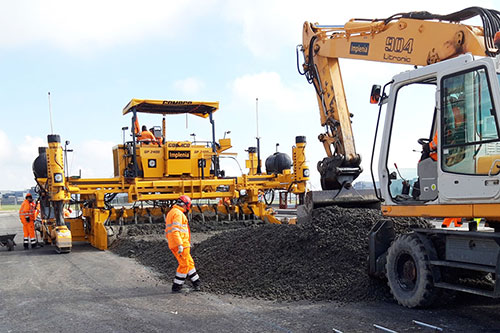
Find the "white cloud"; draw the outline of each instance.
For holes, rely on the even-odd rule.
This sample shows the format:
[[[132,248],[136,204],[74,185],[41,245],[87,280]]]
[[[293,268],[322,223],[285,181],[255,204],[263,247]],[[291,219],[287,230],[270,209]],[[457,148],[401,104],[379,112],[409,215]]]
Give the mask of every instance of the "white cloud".
[[[183,94],[189,96],[193,96],[200,93],[201,91],[205,86],[205,84],[201,79],[193,77],[190,77],[185,79],[176,81],[173,86]]]
[[[8,33],[0,34],[0,44],[4,47],[22,46],[31,43],[48,43],[67,50],[82,52],[88,52],[97,47],[107,47],[125,42],[129,43],[137,41],[146,36],[172,36],[175,31],[174,27],[183,22],[186,17],[192,18],[202,13],[204,8],[211,5],[211,0],[193,7],[193,1],[189,0],[181,1],[146,0],[140,2],[132,0],[111,0],[103,1],[97,0],[77,1],[55,0],[33,1],[24,1],[20,0],[3,4],[0,16],[0,29]]]
[[[194,0],[175,1],[171,0],[105,0],[70,1],[64,0],[18,0],[3,3],[0,15],[0,29],[6,33],[0,35],[0,44],[3,48],[21,46],[34,43],[49,44],[74,52],[89,53],[98,48],[107,48],[117,44],[134,43],[143,39],[162,36],[176,37],[182,27],[182,35],[202,15],[210,15],[218,20],[227,19],[237,25],[236,31],[240,31],[243,43],[255,56],[266,57],[278,57],[277,51],[286,49],[286,52],[293,52],[289,48],[301,43],[301,29],[304,21],[319,22],[325,24],[343,24],[351,18],[374,18],[387,17],[395,13],[404,11],[427,10],[440,14],[445,14],[471,6],[469,1],[457,0],[452,3],[423,0],[418,3],[408,2],[394,2],[389,6],[380,6],[373,2],[345,4],[340,12],[337,3],[318,0],[311,0],[306,3],[298,0],[255,0],[250,2],[221,0],[198,1]],[[483,1],[482,6],[493,8],[493,1]]]
[[[0,189],[4,190],[8,189],[15,190],[20,190],[29,188],[35,185],[32,169],[32,163],[38,155],[38,146],[44,146],[44,142],[42,138],[38,137],[25,136],[23,141],[18,143],[11,142],[4,132],[0,130]]]
[[[114,176],[112,148],[116,143],[109,141],[92,140],[74,144],[73,153],[69,153],[68,158],[69,166],[68,175],[79,175],[80,171],[82,178],[109,178]]]
[[[25,136],[23,141],[17,144],[12,144],[3,131],[0,130],[0,190],[21,190],[29,188],[36,185],[32,170],[32,163],[38,155],[38,147],[47,147],[46,141],[40,137]],[[86,178],[92,178],[99,177],[104,178],[113,177],[113,169],[112,148],[114,143],[105,141],[94,140],[84,142],[80,144],[74,144],[72,148],[75,152],[67,154],[69,162],[69,175],[77,175],[82,169],[82,176]]]
[[[20,143],[18,147],[19,155],[19,159],[26,163],[31,163],[38,155],[38,148],[43,146],[47,146],[46,142],[42,138],[38,137],[25,136],[24,142]]]
[[[8,157],[11,153],[11,146],[10,142],[6,133],[1,130],[0,129],[0,163],[2,163],[1,161],[3,161],[8,158]]]
[[[272,108],[279,112],[296,112],[303,111],[307,99],[311,97],[310,91],[308,86],[300,85],[300,87],[285,84],[278,73],[274,72],[263,72],[256,74],[248,74],[235,79],[231,85],[233,93],[236,99],[249,102],[255,102],[255,98],[259,98],[259,103],[270,103]]]
[[[279,51],[294,52],[289,48],[302,43],[302,26],[305,21],[316,22],[322,24],[341,25],[347,22],[352,18],[385,18],[397,13],[415,11],[429,11],[435,14],[448,14],[471,6],[469,0],[457,0],[452,3],[424,0],[417,2],[391,1],[384,6],[380,6],[377,2],[367,1],[356,2],[343,4],[341,11],[337,2],[333,1],[327,2],[320,0],[311,0],[307,2],[296,0],[278,0],[274,1],[262,0],[255,0],[250,2],[228,1],[225,12],[228,19],[237,23],[241,26],[242,41],[255,56],[262,57],[278,57]],[[485,1],[480,5],[487,8],[499,7],[492,5],[493,1]]]

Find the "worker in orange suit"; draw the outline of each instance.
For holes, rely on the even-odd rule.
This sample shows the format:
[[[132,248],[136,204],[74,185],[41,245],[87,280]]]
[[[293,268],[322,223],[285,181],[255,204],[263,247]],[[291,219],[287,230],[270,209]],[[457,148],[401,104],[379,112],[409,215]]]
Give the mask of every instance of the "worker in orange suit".
[[[156,142],[156,138],[147,128],[147,126],[143,125],[142,128],[142,130],[138,139],[139,142],[148,144],[150,143],[154,143]]]
[[[36,217],[34,212],[36,211],[35,206],[32,195],[28,193],[25,198],[20,208],[19,213],[20,218],[23,225],[24,240],[23,241],[24,249],[27,250],[29,249],[29,245],[31,244],[31,248],[37,248],[37,241],[35,235],[35,231],[34,222]]]
[[[183,195],[176,201],[175,205],[171,208],[166,217],[166,225],[165,232],[169,247],[178,262],[178,265],[172,287],[172,293],[180,292],[186,279],[190,280],[195,291],[200,291],[200,279],[196,271],[195,265],[190,253],[190,244],[191,236],[187,218],[185,214],[191,209],[191,200],[188,195]]]

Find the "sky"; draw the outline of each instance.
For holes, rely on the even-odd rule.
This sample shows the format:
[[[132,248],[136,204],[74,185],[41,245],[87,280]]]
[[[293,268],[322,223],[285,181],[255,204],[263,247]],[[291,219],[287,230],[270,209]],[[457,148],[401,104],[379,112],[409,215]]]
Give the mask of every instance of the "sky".
[[[122,116],[122,109],[132,98],[172,100],[219,101],[221,107],[214,115],[218,139],[228,130],[239,165],[233,160],[224,161],[222,166],[231,177],[245,172],[246,148],[256,145],[257,130],[261,141],[261,154],[264,159],[275,152],[277,142],[279,151],[291,155],[296,136],[307,136],[306,157],[312,173],[309,189],[320,189],[316,163],[326,155],[317,137],[322,131],[314,89],[297,70],[295,47],[302,42],[302,24],[306,21],[335,25],[343,24],[352,18],[384,18],[396,13],[423,10],[438,14],[446,14],[471,6],[469,1],[442,2],[422,0],[417,2],[401,1],[359,1],[340,4],[334,1],[258,0],[251,1],[201,0],[172,1],[168,0],[92,0],[80,1],[52,0],[36,1],[1,1],[0,22],[0,96],[2,103],[0,111],[0,190],[23,190],[35,185],[31,164],[38,154],[38,147],[47,146],[47,134],[60,134],[62,142],[70,141],[68,159],[70,175],[80,174],[85,178],[113,178],[112,147],[123,142],[122,127],[131,125],[130,115]],[[363,159],[361,180],[370,180],[369,164],[378,108],[369,104],[369,96],[372,84],[383,84],[408,67],[353,60],[341,60],[342,73],[350,112],[354,114],[353,125],[356,147]],[[198,140],[210,140],[210,125],[208,120],[167,116],[167,140],[191,140],[193,132]],[[161,117],[140,117],[140,123],[148,126],[161,125]],[[500,9],[500,0],[479,2],[478,6]],[[423,137],[429,133],[427,126],[422,126]]]

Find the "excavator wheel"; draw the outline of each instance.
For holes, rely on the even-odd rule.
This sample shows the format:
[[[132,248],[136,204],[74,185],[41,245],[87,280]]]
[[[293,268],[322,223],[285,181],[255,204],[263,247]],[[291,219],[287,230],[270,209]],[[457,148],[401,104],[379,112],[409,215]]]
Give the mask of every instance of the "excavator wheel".
[[[411,233],[402,235],[395,239],[388,251],[387,255],[386,272],[389,286],[392,294],[398,303],[408,308],[423,307],[431,305],[437,297],[437,290],[434,286],[433,278],[430,266],[429,257],[423,243],[416,234]]]

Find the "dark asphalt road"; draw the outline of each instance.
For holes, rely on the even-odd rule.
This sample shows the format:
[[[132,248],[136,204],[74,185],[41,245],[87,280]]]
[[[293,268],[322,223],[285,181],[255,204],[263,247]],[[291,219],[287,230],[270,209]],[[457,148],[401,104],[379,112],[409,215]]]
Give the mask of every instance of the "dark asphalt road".
[[[0,212],[0,235],[12,232],[19,234],[15,241],[19,244],[13,252],[8,252],[5,247],[0,247],[0,332],[170,332],[332,332],[333,328],[345,332],[374,332],[373,323],[401,332],[430,332],[413,325],[411,320],[418,320],[445,328],[445,332],[500,332],[500,303],[471,298],[472,305],[452,304],[443,309],[410,310],[391,303],[354,303],[346,304],[317,302],[278,303],[248,298],[239,298],[228,295],[216,295],[203,292],[198,293],[170,294],[170,285],[161,281],[156,273],[129,258],[120,257],[108,251],[99,251],[85,244],[75,244],[70,254],[56,254],[51,246],[25,252],[22,247],[22,229],[16,213]]]

